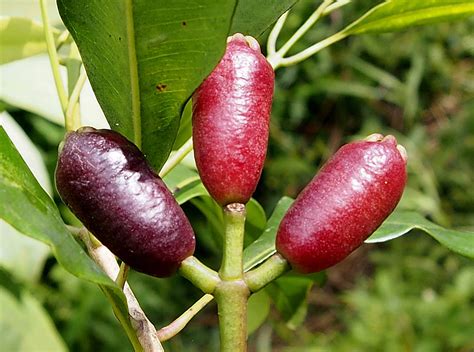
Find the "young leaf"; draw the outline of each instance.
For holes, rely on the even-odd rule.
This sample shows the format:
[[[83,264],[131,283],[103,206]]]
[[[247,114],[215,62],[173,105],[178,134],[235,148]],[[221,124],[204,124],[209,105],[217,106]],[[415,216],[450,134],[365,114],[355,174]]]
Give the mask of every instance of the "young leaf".
[[[251,269],[275,253],[275,239],[278,226],[281,220],[293,201],[293,199],[288,197],[282,197],[277,204],[266,225],[265,229],[260,237],[246,248],[245,249],[243,254],[244,270],[247,271]]]
[[[11,17],[5,17],[0,19],[0,51],[2,54],[0,57],[0,64],[2,64],[44,52],[46,52],[46,43],[44,37],[44,30],[42,24],[33,20],[27,18]],[[53,28],[53,35],[56,39],[60,33],[58,29]]]
[[[93,88],[112,129],[117,130],[141,147],[155,169],[159,170],[167,158],[175,139],[184,105],[192,93],[215,66],[224,52],[227,37],[236,0],[190,2],[185,0],[166,1],[162,0],[123,1],[105,0],[90,0],[85,7],[83,2],[74,0],[57,0],[59,10],[63,20],[77,44]]]
[[[247,331],[248,335],[252,334],[256,330],[265,322],[270,312],[270,306],[271,301],[269,296],[266,290],[260,290],[250,296],[248,301],[247,316]]]
[[[364,242],[371,243],[382,242],[390,240],[406,234],[415,228],[425,232],[451,250],[455,252],[470,258],[474,258],[474,232],[466,232],[446,229],[429,221],[419,214],[414,212],[400,211],[395,211],[392,215],[388,217],[378,230]]]
[[[263,0],[259,1],[249,0],[239,0],[235,12],[230,33],[236,33],[238,32],[256,37],[260,36],[263,32],[275,22],[279,17],[293,6],[298,0],[285,0],[281,1],[275,0]]]
[[[474,14],[474,3],[470,0],[433,0],[429,1],[421,0],[392,0],[381,3],[370,10],[364,15],[343,30],[344,34],[349,35],[369,33],[378,33],[396,31],[404,29],[411,26],[432,24],[440,22],[464,18]]]
[[[2,219],[24,235],[34,238],[49,245],[59,263],[72,274],[79,278],[87,280],[100,285],[106,294],[114,299],[115,303],[119,308],[122,316],[128,317],[128,310],[126,301],[122,292],[115,283],[106,276],[103,272],[90,258],[73,238],[65,226],[54,203],[38,183],[31,172],[10,140],[4,129],[0,125],[0,199],[0,219]],[[133,330],[128,319],[129,329]]]

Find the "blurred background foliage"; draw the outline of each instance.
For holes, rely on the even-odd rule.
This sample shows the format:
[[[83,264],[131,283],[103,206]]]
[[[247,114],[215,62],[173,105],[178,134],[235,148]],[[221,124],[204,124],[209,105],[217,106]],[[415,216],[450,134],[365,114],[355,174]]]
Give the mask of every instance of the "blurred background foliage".
[[[400,33],[351,37],[296,66],[279,69],[276,73],[276,88],[272,116],[269,152],[261,182],[255,196],[269,216],[277,201],[283,195],[296,196],[321,165],[345,142],[376,132],[394,134],[409,152],[409,185],[399,207],[414,209],[443,226],[474,230],[474,36],[474,17],[461,22],[416,28]],[[315,286],[288,276],[273,285],[306,285],[308,302],[285,313],[284,304],[293,302],[291,297],[278,297],[271,285],[251,303],[251,321],[267,319],[249,338],[250,351],[467,351],[474,350],[474,268],[469,260],[452,253],[429,237],[413,231],[407,236],[379,245],[365,245],[346,260],[315,279]],[[62,350],[64,343],[70,351],[129,351],[130,347],[102,293],[96,286],[70,276],[50,255],[39,274],[28,279],[13,267],[2,267],[0,271],[0,303],[16,301],[27,307],[28,297],[34,296],[42,305],[27,311],[45,310],[41,314],[45,324],[54,324],[61,337],[54,347],[17,347],[23,351]],[[149,318],[159,327],[169,323],[201,296],[199,292],[179,276],[162,281],[131,272],[130,282]],[[10,105],[2,104],[40,150],[52,182],[58,145],[63,135],[63,128],[43,118]],[[218,347],[216,307],[212,302],[188,326],[182,333],[163,346],[170,351],[216,351]],[[298,51],[338,30],[373,6],[373,1],[364,0],[348,5],[322,21],[293,48]],[[282,33],[282,42],[314,11],[314,1],[301,0],[293,10]],[[199,245],[197,256],[214,266],[217,262],[215,242]],[[209,220],[203,219],[195,202],[184,207],[196,227],[209,228]],[[0,327],[3,335],[12,339],[18,331],[8,325],[7,312],[2,309]]]

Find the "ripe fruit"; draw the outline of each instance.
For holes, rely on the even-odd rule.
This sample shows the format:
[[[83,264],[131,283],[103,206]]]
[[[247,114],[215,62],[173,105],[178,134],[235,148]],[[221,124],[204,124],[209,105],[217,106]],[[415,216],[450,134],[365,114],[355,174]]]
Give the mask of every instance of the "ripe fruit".
[[[255,190],[261,174],[267,150],[270,112],[274,85],[274,71],[261,53],[258,42],[251,37],[244,37],[241,33],[228,38],[226,53],[218,65],[193,95],[193,139],[196,164],[203,183],[213,198],[222,206],[232,203],[247,203]]]
[[[297,198],[284,217],[278,230],[276,241],[277,251],[285,257],[295,270],[304,273],[316,272],[327,268],[341,261],[362,244],[364,240],[374,232],[394,209],[401,197],[406,181],[406,150],[398,144],[393,136],[384,137],[379,134],[369,136],[366,140],[351,143],[342,147],[323,167]]]
[[[56,170],[56,186],[61,197],[73,212],[94,235],[119,258],[136,270],[153,276],[164,277],[171,275],[179,266],[182,260],[193,254],[195,247],[195,240],[193,230],[183,211],[158,175],[150,168],[144,156],[137,147],[120,134],[110,130],[98,130],[88,127],[84,127],[75,132],[68,133],[61,150]]]

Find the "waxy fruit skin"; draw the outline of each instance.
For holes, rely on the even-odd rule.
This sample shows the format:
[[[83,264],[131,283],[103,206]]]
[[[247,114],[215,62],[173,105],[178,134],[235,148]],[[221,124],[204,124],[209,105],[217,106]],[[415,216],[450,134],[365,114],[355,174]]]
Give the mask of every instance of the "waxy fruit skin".
[[[291,265],[297,271],[303,273],[311,273],[323,270],[341,261],[357,248],[377,229],[396,206],[402,195],[407,180],[406,165],[406,152],[402,146],[397,146],[396,139],[392,136],[372,135],[365,140],[351,143],[340,148],[299,195],[284,217],[277,232],[276,245],[277,250]]]
[[[213,198],[222,206],[232,203],[247,203],[254,192],[261,175],[266,155],[268,141],[270,113],[274,86],[274,71],[261,52],[257,41],[250,37],[245,37],[240,33],[229,38],[225,55],[218,65],[193,95],[193,139],[196,164],[203,183]]]
[[[67,134],[59,156],[56,172],[56,187],[62,199],[82,222],[84,226],[118,257],[135,270],[157,277],[167,277],[175,272],[182,260],[193,254],[195,247],[195,239],[192,227],[182,210],[164,183],[150,167],[141,151],[123,136],[111,130],[96,130],[88,126]]]

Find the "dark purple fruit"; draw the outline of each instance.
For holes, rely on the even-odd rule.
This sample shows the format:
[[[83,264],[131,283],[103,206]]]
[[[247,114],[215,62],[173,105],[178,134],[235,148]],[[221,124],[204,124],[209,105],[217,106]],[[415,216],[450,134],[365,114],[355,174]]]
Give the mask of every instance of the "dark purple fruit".
[[[396,139],[392,136],[385,137],[376,133],[363,141],[353,142],[342,147],[323,167],[297,198],[284,217],[279,227],[276,240],[277,251],[286,258],[295,270],[304,273],[318,272],[341,261],[362,244],[364,240],[374,232],[394,209],[401,197],[406,183],[406,152],[402,146],[397,146]]]
[[[158,277],[166,277],[175,272],[182,260],[193,254],[195,247],[195,239],[192,227],[179,205],[158,175],[150,168],[144,156],[137,147],[120,134],[110,130],[97,130],[90,127],[84,127],[75,132],[71,132],[67,134],[60,154],[56,170],[56,187],[62,199],[82,222],[84,226],[118,257],[135,270]]]
[[[267,151],[270,113],[274,86],[274,74],[273,69],[262,54],[258,43],[255,39],[238,34],[229,38],[225,55],[218,65],[193,95],[193,139],[196,164],[203,183],[213,198],[222,206],[232,203],[247,203],[254,191],[260,178]]]

